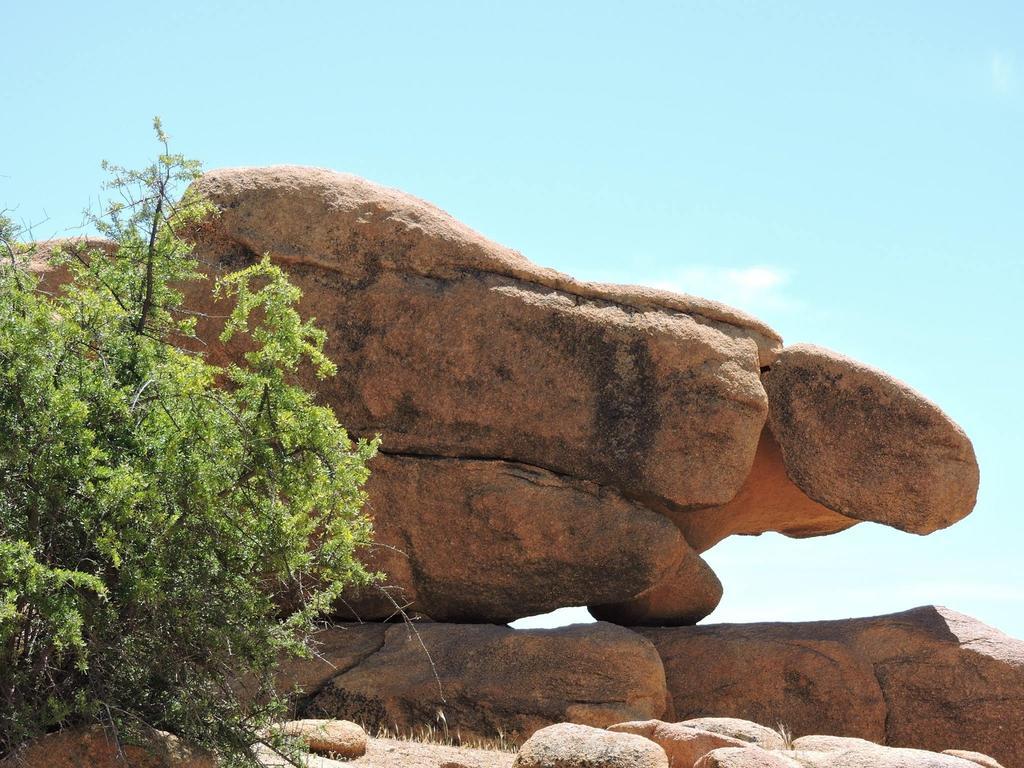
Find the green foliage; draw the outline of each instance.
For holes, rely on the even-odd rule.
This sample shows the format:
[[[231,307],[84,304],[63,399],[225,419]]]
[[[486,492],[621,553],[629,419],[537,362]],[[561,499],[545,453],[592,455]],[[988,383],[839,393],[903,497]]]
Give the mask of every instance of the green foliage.
[[[255,734],[279,706],[245,704],[231,683],[244,678],[266,694],[275,659],[282,650],[302,653],[309,628],[347,584],[370,580],[353,553],[368,543],[372,528],[361,510],[364,484],[377,441],[353,443],[331,413],[294,382],[299,366],[310,365],[321,378],[335,371],[323,352],[325,333],[300,318],[295,309],[300,291],[267,259],[217,282],[216,293],[233,304],[222,339],[241,335],[249,350],[241,364],[215,367],[195,351],[195,314],[184,305],[181,287],[202,279],[185,234],[216,213],[207,202],[179,189],[197,176],[199,165],[169,152],[159,123],[155,126],[164,151],[153,165],[138,172],[108,165],[116,198],[92,224],[117,245],[115,254],[68,245],[51,261],[70,278],[58,292],[45,291],[28,265],[31,250],[15,244],[13,226],[0,216],[0,500],[0,754],[41,731],[79,722],[112,721],[124,731],[145,723],[217,750],[226,762],[245,762]]]

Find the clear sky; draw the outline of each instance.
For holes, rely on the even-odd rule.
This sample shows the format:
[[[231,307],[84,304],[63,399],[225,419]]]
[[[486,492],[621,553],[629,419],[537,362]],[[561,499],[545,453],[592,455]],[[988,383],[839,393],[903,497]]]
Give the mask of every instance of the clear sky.
[[[294,162],[353,172],[433,201],[476,229],[539,262],[583,278],[669,286],[731,302],[771,322],[787,341],[820,343],[890,371],[940,404],[973,438],[983,474],[978,507],[968,520],[925,539],[866,524],[832,537],[795,542],[776,535],[730,539],[707,554],[725,584],[725,599],[709,621],[796,620],[882,613],[928,603],[945,604],[1024,638],[1024,528],[1021,499],[1024,417],[1021,308],[1024,290],[1024,4],[941,2],[402,2],[4,2],[0,73],[0,201],[43,237],[65,233],[100,186],[100,159],[138,166],[153,153],[150,117],[160,114],[176,148],[212,167]]]

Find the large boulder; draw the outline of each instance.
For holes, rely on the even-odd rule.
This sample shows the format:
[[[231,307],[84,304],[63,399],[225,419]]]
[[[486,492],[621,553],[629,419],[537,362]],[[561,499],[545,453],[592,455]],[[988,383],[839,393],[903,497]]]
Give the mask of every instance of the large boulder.
[[[396,614],[396,605],[439,621],[486,621],[500,623],[590,601],[625,600],[651,586],[684,562],[699,561],[670,520],[624,497],[613,489],[513,462],[380,455],[371,462],[367,509],[375,521],[374,546],[363,556],[369,567],[387,573],[386,586],[346,595],[337,615],[346,619],[382,619]],[[701,619],[717,605],[717,595],[713,601],[702,599],[695,611]],[[688,594],[700,595],[705,590],[693,584]]]
[[[197,254],[216,269],[246,265],[265,253],[286,267],[303,292],[302,311],[317,318],[330,334],[326,353],[341,363],[338,376],[318,384],[322,397],[355,434],[383,433],[385,452],[513,461],[617,488],[632,498],[667,507],[721,504],[735,495],[750,467],[768,406],[758,367],[770,363],[780,344],[777,336],[757,320],[712,302],[650,290],[587,284],[533,265],[517,253],[485,239],[435,207],[403,193],[347,175],[309,168],[274,167],[220,170],[206,174],[195,186],[223,211],[199,233]],[[204,290],[189,298],[197,309],[211,309]]]
[[[848,518],[878,522],[922,535],[948,526],[969,514],[974,507],[980,474],[970,439],[940,408],[906,385],[877,369],[817,346],[797,345],[785,348],[763,376],[770,401],[770,429],[779,444],[788,476],[810,499]]]
[[[1024,768],[1024,744],[1017,737],[1024,729],[1024,643],[964,615],[939,607],[924,607],[892,615],[861,619],[787,624],[747,624],[638,629],[655,644],[664,662],[668,687],[676,716],[727,715],[765,723],[785,723],[796,736],[821,733],[856,737],[893,746],[939,751],[953,747],[988,754],[1009,768]]]
[[[627,733],[613,732],[571,723],[561,723],[546,727],[533,734],[520,750],[514,764],[514,768],[669,768],[669,763],[665,751],[657,744],[643,737]]]
[[[411,626],[389,625],[382,648],[328,682],[299,709],[305,717],[343,718],[361,723],[373,732],[383,727],[406,733],[431,723],[467,738],[491,739],[501,737],[520,742],[539,728],[568,720],[601,728],[622,721],[658,718],[664,713],[667,699],[663,667],[652,643],[630,630],[602,623],[547,630],[515,630],[502,626],[421,623]],[[335,630],[360,633],[358,626]]]

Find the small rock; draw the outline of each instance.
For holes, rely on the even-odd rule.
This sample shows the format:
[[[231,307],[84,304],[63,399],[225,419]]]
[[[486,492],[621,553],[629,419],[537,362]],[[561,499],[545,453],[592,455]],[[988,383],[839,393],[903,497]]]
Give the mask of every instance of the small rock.
[[[349,759],[361,756],[366,753],[367,735],[359,725],[346,720],[316,719],[306,719],[286,722],[279,727],[279,732],[287,736],[300,737],[305,741],[311,752]]]
[[[668,768],[668,759],[664,750],[651,740],[630,733],[618,733],[571,723],[559,723],[539,730],[524,743],[512,768]]]

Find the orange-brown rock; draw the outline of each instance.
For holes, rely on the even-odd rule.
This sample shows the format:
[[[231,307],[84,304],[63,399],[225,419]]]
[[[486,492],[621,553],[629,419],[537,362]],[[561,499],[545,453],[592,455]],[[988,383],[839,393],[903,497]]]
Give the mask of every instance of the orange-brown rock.
[[[695,624],[713,612],[722,598],[723,589],[719,578],[697,553],[687,547],[676,567],[669,574],[641,593],[627,600],[589,606],[588,610],[596,619],[608,621],[627,626],[674,626]]]
[[[414,624],[415,631],[404,625],[389,625],[383,647],[328,683],[300,709],[303,716],[342,718],[362,723],[372,732],[383,726],[405,733],[430,723],[466,738],[496,739],[500,734],[519,743],[539,728],[564,720],[601,727],[624,721],[660,717],[665,709],[667,696],[661,659],[649,641],[628,629],[602,623],[547,630],[517,630],[495,625]]]
[[[226,269],[246,264],[267,251],[304,291],[301,310],[319,320],[329,333],[327,353],[340,364],[338,376],[318,385],[323,398],[355,434],[383,433],[387,452],[465,458],[502,458],[617,488],[630,497],[669,507],[720,504],[734,496],[749,470],[767,411],[758,368],[773,359],[779,338],[754,319],[711,302],[649,290],[590,285],[533,265],[519,254],[487,240],[428,203],[351,176],[308,168],[275,167],[213,171],[196,185],[224,211],[200,236],[197,254],[205,261]],[[189,297],[202,310],[204,296]]]
[[[663,579],[681,561],[697,560],[676,527],[666,518],[622,497],[616,490],[512,462],[379,455],[371,463],[367,509],[375,520],[375,545],[368,553],[368,566],[386,572],[389,598],[382,597],[375,587],[361,595],[347,595],[337,614],[342,618],[381,619],[396,614],[395,601],[409,610],[439,621],[486,621],[501,623],[565,606],[626,599]],[[718,600],[701,603],[700,619],[712,610]],[[707,580],[716,578],[705,566]]]
[[[934,404],[903,383],[878,370],[828,350],[807,344],[786,347],[763,376],[770,400],[770,428],[778,442],[789,478],[814,501],[846,517],[883,523],[907,531],[922,534],[945,528],[970,513],[975,503],[979,478],[978,467],[971,443],[961,429]]]
[[[799,538],[835,533],[851,527],[859,521],[840,514],[810,499],[787,475],[780,447],[767,425],[761,434],[751,471],[736,496],[724,505],[672,515],[690,545],[698,552],[703,552],[730,535],[754,535],[772,531]]]
[[[712,750],[723,747],[745,747],[748,743],[739,739],[714,732],[686,726],[678,723],[668,723],[658,720],[650,720],[617,724],[609,727],[609,731],[635,734],[654,741],[665,750],[671,768],[691,768],[699,759]]]
[[[114,731],[98,726],[72,728],[49,734],[14,751],[0,761],[0,768],[121,768],[127,764],[135,768],[216,768],[217,763],[212,755],[186,745],[173,735],[151,729],[143,738],[129,742],[118,738]]]
[[[116,245],[113,241],[102,238],[86,237],[67,237],[35,242],[31,245],[29,269],[40,277],[39,287],[44,291],[55,292],[69,279],[70,273],[66,265],[57,266],[53,264],[53,259],[59,253],[68,258],[77,257],[87,261],[91,253],[98,252],[110,255],[116,250]]]
[[[609,731],[572,723],[560,723],[543,728],[532,735],[521,748],[514,763],[514,768],[670,768],[665,751],[656,743],[643,737],[629,733]]]
[[[654,643],[662,657],[676,717],[727,715],[765,723],[784,722],[796,736],[821,733],[857,737],[891,746],[940,751],[952,744],[992,756],[1008,768],[1024,768],[1024,744],[1015,736],[1024,731],[1024,644],[964,615],[943,608],[925,607],[890,615],[863,619],[785,624],[736,624],[637,630]]]
[[[304,741],[311,752],[337,758],[350,759],[360,757],[366,753],[368,737],[363,728],[356,724],[345,720],[305,719],[288,721],[276,726],[274,730],[284,736],[295,737]]]

